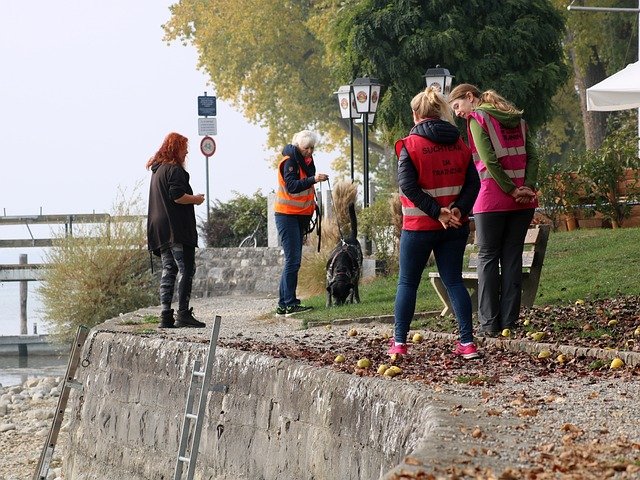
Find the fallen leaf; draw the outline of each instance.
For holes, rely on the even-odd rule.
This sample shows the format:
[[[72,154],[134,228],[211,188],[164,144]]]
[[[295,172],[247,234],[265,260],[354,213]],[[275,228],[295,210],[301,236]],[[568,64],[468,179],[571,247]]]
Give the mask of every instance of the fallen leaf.
[[[533,417],[538,415],[539,411],[537,408],[522,408],[517,411],[517,415],[521,417]]]

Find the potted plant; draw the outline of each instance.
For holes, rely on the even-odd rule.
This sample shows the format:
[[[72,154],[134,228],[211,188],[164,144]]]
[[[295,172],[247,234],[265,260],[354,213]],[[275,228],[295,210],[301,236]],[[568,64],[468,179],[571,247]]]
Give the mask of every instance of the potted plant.
[[[631,213],[631,204],[640,198],[640,193],[638,189],[638,172],[640,168],[640,160],[637,154],[637,135],[630,132],[628,128],[622,128],[609,135],[598,150],[587,152],[577,171],[586,181],[586,187],[587,193],[594,205],[594,209],[611,222],[612,228],[620,228]]]
[[[569,162],[562,163],[558,162],[553,163],[546,157],[541,158],[539,176],[540,191],[539,200],[542,212],[551,220],[554,231],[558,229],[563,220],[567,230],[574,230],[579,227],[577,218],[578,210],[584,210],[581,206],[581,195],[584,191],[581,179],[576,173],[573,166],[577,157],[574,153]]]

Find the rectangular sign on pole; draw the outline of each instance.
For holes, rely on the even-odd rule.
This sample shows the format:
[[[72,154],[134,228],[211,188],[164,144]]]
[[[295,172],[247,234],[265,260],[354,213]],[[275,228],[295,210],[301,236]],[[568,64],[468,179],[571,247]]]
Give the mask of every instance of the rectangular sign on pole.
[[[216,116],[216,96],[208,96],[198,96],[198,116]]]
[[[198,135],[202,136],[211,135],[217,135],[217,118],[198,118]]]

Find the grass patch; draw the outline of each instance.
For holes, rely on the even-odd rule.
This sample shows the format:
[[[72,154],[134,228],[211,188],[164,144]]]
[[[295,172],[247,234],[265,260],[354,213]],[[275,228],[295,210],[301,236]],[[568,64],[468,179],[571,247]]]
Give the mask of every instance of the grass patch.
[[[563,332],[570,331],[580,330],[582,326],[581,323],[575,320],[566,320],[561,322],[553,322],[552,326],[552,330],[559,333]]]
[[[449,316],[443,317],[439,315],[432,315],[416,319],[410,324],[410,329],[415,330],[424,329],[428,330],[452,333],[457,327],[457,323],[453,316]]]
[[[140,328],[133,332],[134,334],[145,335],[155,334],[159,331],[157,329],[153,328],[143,327],[145,328]]]
[[[579,299],[607,298],[621,295],[634,295],[640,293],[640,287],[637,281],[637,272],[640,268],[640,257],[637,252],[640,241],[640,228],[626,228],[613,230],[603,229],[593,229],[551,233],[542,271],[536,304],[565,304],[574,302]]]
[[[393,315],[397,279],[397,276],[377,277],[373,280],[360,285],[360,297],[363,303],[357,304],[348,304],[329,308],[325,307],[326,295],[314,296],[304,300],[304,304],[315,308],[311,311],[302,313],[297,317],[304,321],[325,322],[340,319],[358,318],[376,316]],[[425,273],[418,291],[416,306],[416,312],[435,311],[440,311],[442,306],[428,279],[429,274]]]
[[[617,230],[599,229],[551,233],[549,240],[535,305],[563,305],[572,304],[579,299],[609,298],[621,295],[640,295],[640,285],[637,281],[637,273],[640,268],[640,256],[637,251],[640,240],[640,228],[626,228]],[[325,294],[309,297],[304,303],[313,306],[314,310],[301,314],[299,318],[305,323],[311,321],[327,322],[337,319],[357,318],[393,314],[397,281],[397,275],[377,278],[361,285],[360,292],[362,304],[325,308]],[[441,311],[442,305],[428,279],[428,273],[436,267],[428,267],[423,275],[417,296],[416,312]],[[437,325],[438,331],[452,331],[455,327],[455,320],[449,324]],[[601,336],[607,332],[598,330],[584,333]],[[432,322],[437,320],[426,320],[424,328]],[[415,324],[419,326],[424,320],[418,319]]]
[[[118,322],[119,325],[131,325],[152,324],[157,324],[160,322],[160,318],[154,315],[148,314],[140,319],[128,318]]]
[[[146,324],[157,324],[160,322],[160,318],[158,316],[152,315],[148,314],[150,315],[146,315],[142,318],[141,323]]]
[[[608,366],[608,364],[605,360],[599,359],[594,361],[589,364],[588,369],[593,371],[596,370],[600,370]]]
[[[605,329],[600,328],[596,329],[587,331],[580,331],[578,334],[579,337],[584,338],[588,338],[597,339],[605,337],[611,337],[611,332]]]

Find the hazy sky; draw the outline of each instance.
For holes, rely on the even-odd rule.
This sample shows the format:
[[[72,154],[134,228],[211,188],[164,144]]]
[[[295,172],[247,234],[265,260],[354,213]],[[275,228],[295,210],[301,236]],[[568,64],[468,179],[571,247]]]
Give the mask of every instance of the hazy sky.
[[[216,93],[204,74],[196,70],[197,56],[194,47],[163,43],[161,25],[168,20],[170,0],[2,0],[0,20],[0,129],[2,173],[0,183],[0,215],[32,215],[62,213],[110,212],[119,186],[130,190],[142,180],[142,195],[146,202],[149,174],[144,167],[145,161],[157,150],[167,132],[178,131],[190,139],[190,152],[187,165],[195,192],[206,193],[205,159],[199,150],[197,96]],[[232,191],[251,194],[261,187],[264,194],[270,192],[276,183],[275,174],[265,160],[273,154],[265,148],[266,134],[262,129],[245,121],[241,114],[218,101],[218,119],[217,152],[209,159],[210,198],[228,201],[233,195]],[[318,170],[329,173],[329,154],[316,154]],[[205,204],[196,209],[197,217],[206,218]]]

